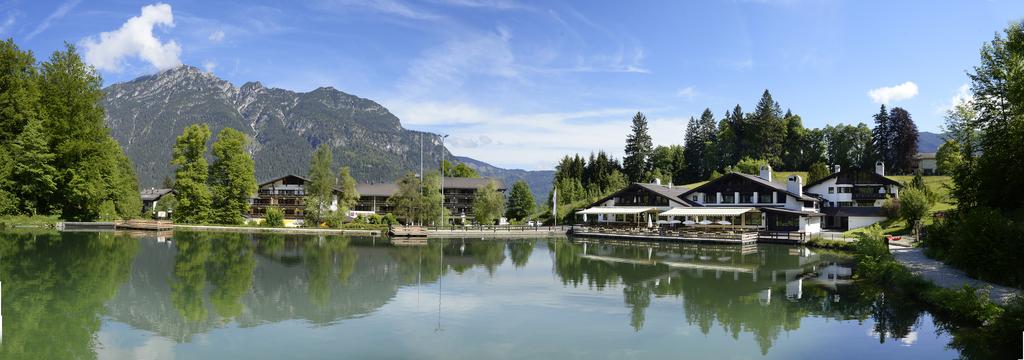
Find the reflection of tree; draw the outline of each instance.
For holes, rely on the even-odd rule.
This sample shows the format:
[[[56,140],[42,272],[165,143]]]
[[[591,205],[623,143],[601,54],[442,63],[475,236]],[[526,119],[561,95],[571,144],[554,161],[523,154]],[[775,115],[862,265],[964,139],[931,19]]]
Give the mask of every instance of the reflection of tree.
[[[172,301],[182,316],[189,322],[197,322],[207,318],[207,310],[203,303],[203,299],[207,273],[206,264],[210,256],[211,248],[211,242],[209,234],[196,232],[176,232],[174,237],[178,251],[175,257],[174,273],[176,280],[172,285]]]
[[[447,240],[430,240],[427,246],[403,247],[395,247],[388,252],[398,263],[398,270],[401,282],[406,284],[419,282],[428,283],[435,282],[442,274],[442,248],[449,243]]]
[[[285,234],[270,233],[259,235],[256,239],[256,251],[261,254],[276,255],[282,250],[284,249],[285,241]]]
[[[109,233],[0,233],[0,280],[3,284],[4,336],[0,348],[0,359],[91,359],[96,357],[93,348],[105,309],[103,305],[114,296],[122,283],[127,280],[131,265],[131,260],[138,249],[138,241]]]
[[[785,270],[801,268],[799,257],[791,255],[788,247],[763,247],[755,254],[742,254],[738,247],[700,247],[660,248],[656,245],[629,246],[589,243],[585,255],[583,244],[566,241],[550,241],[547,246],[554,254],[554,271],[564,284],[576,286],[583,284],[600,289],[610,286],[622,286],[625,304],[631,311],[630,324],[637,332],[643,327],[652,296],[680,298],[687,323],[696,326],[707,335],[716,324],[736,339],[743,332],[751,334],[765,355],[782,332],[799,329],[801,319],[811,314],[840,319],[864,319],[874,314],[878,323],[877,332],[899,337],[905,336],[918,316],[908,301],[889,301],[857,286],[841,286],[834,290],[802,284],[801,298],[786,298],[786,284],[796,279],[786,279]],[[695,268],[672,268],[660,262],[715,265],[703,270]],[[779,279],[773,279],[772,269],[779,272]],[[737,269],[716,271],[721,266]],[[764,295],[772,294],[770,301]],[[843,302],[834,302],[840,296]],[[648,252],[652,247],[659,250]]]
[[[534,249],[537,240],[517,240],[508,242],[509,252],[512,261],[516,268],[520,268],[525,267]]]
[[[255,261],[253,257],[253,245],[248,236],[244,234],[230,233],[219,236],[212,244],[212,254],[209,265],[209,280],[214,288],[211,292],[211,301],[214,308],[219,315],[226,318],[232,318],[238,316],[242,311],[241,297],[252,288],[255,265]]]
[[[471,255],[485,267],[489,274],[493,275],[496,270],[504,261],[505,257],[504,248],[505,242],[501,241],[473,241],[466,244],[467,249],[466,252]]]
[[[326,305],[331,295],[331,282],[334,277],[336,255],[342,255],[342,264],[337,278],[343,283],[347,283],[348,276],[350,276],[356,261],[356,254],[352,251],[348,251],[348,262],[344,255],[349,246],[350,238],[339,236],[322,236],[315,240],[304,241],[304,259],[308,275],[308,290],[311,301],[321,307]]]

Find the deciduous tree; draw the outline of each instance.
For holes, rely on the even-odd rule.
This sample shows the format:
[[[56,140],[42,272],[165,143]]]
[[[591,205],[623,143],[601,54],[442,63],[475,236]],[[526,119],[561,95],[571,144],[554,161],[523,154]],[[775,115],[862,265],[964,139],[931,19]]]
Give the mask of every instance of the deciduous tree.
[[[253,197],[257,190],[254,161],[247,149],[249,141],[244,134],[231,128],[225,128],[217,134],[217,141],[212,144],[212,153],[215,159],[210,168],[209,181],[212,197],[212,203],[211,220],[216,223],[229,224],[240,224],[245,220],[243,215],[249,213],[249,199]]]
[[[178,201],[178,205],[172,215],[173,221],[185,223],[204,223],[210,221],[210,214],[212,203],[212,196],[207,185],[208,175],[208,165],[205,155],[207,142],[211,136],[211,132],[206,124],[194,124],[185,128],[182,135],[178,136],[173,151],[171,164],[177,165],[174,188]]]

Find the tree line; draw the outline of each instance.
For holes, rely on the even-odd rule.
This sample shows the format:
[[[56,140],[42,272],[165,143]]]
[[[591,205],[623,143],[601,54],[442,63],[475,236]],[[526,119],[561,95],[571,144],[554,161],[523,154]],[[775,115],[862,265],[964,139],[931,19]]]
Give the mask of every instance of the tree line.
[[[38,63],[31,51],[20,49],[12,39],[0,42],[0,215],[56,215],[65,220],[87,221],[131,218],[140,215],[142,205],[133,165],[104,124],[104,110],[99,103],[103,96],[101,78],[94,68],[84,63],[76,47],[70,44],[52,53],[48,61]]]

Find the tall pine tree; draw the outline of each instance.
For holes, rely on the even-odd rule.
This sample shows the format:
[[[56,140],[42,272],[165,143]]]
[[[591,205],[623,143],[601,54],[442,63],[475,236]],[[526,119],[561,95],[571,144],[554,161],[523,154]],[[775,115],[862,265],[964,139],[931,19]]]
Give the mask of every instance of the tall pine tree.
[[[781,107],[772,97],[770,92],[766,89],[750,117],[750,131],[745,135],[750,145],[751,158],[762,158],[768,160],[773,167],[782,167],[781,155],[783,151],[783,144],[786,138],[786,127],[782,117]]]
[[[873,116],[873,120],[875,125],[872,131],[872,149],[875,153],[875,157],[883,162],[887,168],[894,168],[895,153],[893,150],[893,137],[894,139],[893,129],[889,121],[889,114],[884,104],[881,104],[879,113]]]
[[[627,136],[625,148],[625,156],[623,159],[623,164],[626,176],[632,182],[644,182],[648,180],[650,165],[649,161],[653,148],[652,138],[648,133],[648,123],[646,118],[642,113],[638,112],[632,119],[632,133]]]

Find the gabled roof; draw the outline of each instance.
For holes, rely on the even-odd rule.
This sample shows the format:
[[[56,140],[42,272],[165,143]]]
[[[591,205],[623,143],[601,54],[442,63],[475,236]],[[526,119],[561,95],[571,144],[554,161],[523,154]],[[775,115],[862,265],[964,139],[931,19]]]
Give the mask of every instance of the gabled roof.
[[[356,189],[360,196],[367,196],[390,197],[398,191],[398,187],[396,183],[380,183],[378,184],[357,184]]]
[[[903,186],[900,183],[887,177],[880,175],[873,171],[866,170],[855,168],[845,169],[838,172],[835,172],[823,178],[819,179],[804,186],[805,191],[811,187],[818,185],[830,179],[855,172],[860,172],[871,176],[877,184]]]
[[[145,189],[140,192],[141,199],[144,201],[150,201],[157,200],[166,195],[173,192],[173,189],[159,189],[151,188],[149,189]]]
[[[817,199],[806,194],[801,196],[789,191],[785,185],[764,179],[758,176],[737,172],[731,172],[713,180],[707,182],[681,195],[684,197],[694,192],[698,192],[702,188],[730,178],[739,177],[774,189],[780,191],[804,201],[816,201]]]
[[[650,191],[655,194],[659,195],[668,199],[671,203],[675,203],[684,206],[693,206],[691,204],[679,196],[689,191],[686,187],[677,186],[669,187],[665,185],[652,184],[648,183],[633,183],[628,186],[613,193],[588,205],[587,208],[597,206],[628,190],[639,187]]]
[[[269,184],[289,177],[293,177],[299,179],[303,181],[303,183],[308,182],[310,180],[304,177],[292,174],[287,174],[282,176],[281,176],[264,181],[260,182],[258,186],[268,185]]]

